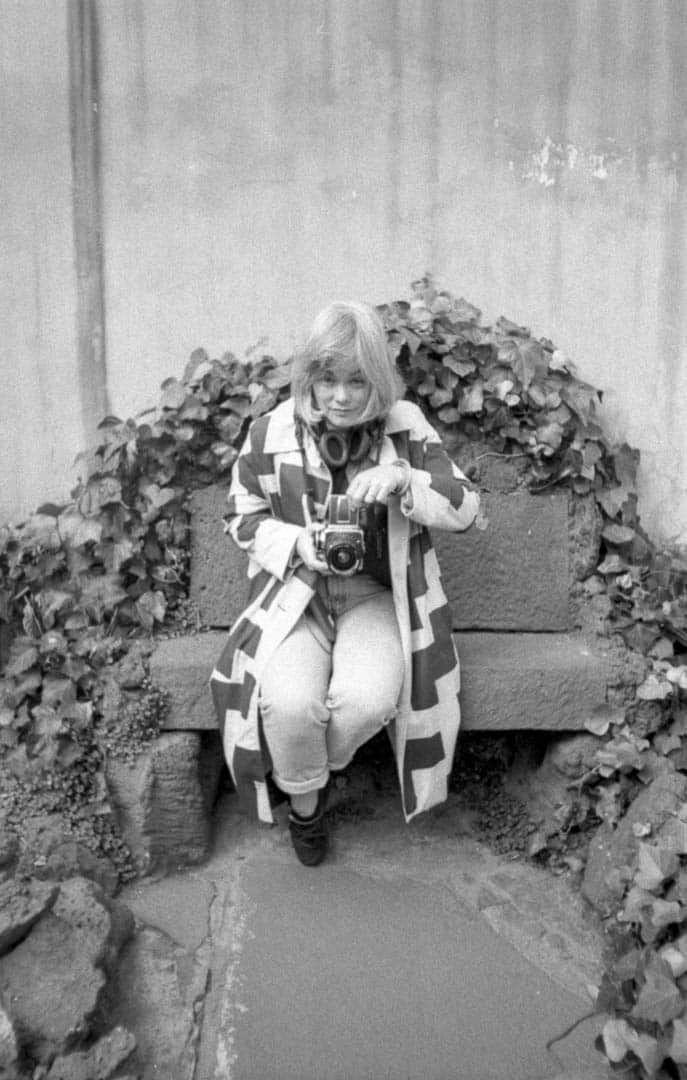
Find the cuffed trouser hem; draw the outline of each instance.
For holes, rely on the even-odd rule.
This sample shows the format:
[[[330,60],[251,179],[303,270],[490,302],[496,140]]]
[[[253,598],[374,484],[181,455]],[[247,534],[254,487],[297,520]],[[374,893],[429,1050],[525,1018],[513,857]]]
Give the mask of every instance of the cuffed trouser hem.
[[[277,787],[288,795],[299,795],[319,790],[325,787],[329,779],[329,769],[327,768],[320,776],[306,780],[300,781],[290,781],[282,779],[273,769],[272,778]]]

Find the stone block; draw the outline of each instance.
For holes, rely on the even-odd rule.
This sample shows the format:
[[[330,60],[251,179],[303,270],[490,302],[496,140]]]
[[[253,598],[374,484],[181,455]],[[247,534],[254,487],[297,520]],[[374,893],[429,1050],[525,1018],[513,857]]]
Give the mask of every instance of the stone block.
[[[210,838],[210,828],[201,781],[201,736],[196,730],[165,732],[132,765],[111,757],[106,766],[107,784],[120,829],[139,871],[146,873],[200,862],[207,856]],[[196,671],[196,681],[202,683],[202,672]],[[185,728],[197,727],[193,722],[185,722]],[[203,693],[199,684],[197,691],[198,697]],[[160,685],[167,688],[166,682],[161,680]]]
[[[574,634],[537,634],[460,633],[453,635],[461,662],[461,704],[464,730],[503,730],[522,729],[556,731],[579,730],[595,707],[605,702],[611,671],[605,656],[593,652],[587,642]]]
[[[461,662],[463,727],[468,730],[507,730],[512,729],[579,730],[595,707],[605,702],[607,688],[613,677],[613,670],[605,654],[593,652],[586,641],[574,634],[515,634],[482,632],[472,633],[462,632],[454,635]],[[225,635],[215,631],[160,642],[153,658],[156,682],[170,692],[170,707],[165,726],[171,729],[217,730],[217,725],[208,684],[210,674],[224,643]]]
[[[227,634],[222,631],[208,631],[203,633],[168,639],[159,642],[150,660],[150,671],[153,682],[164,689],[169,695],[169,708],[163,723],[166,730],[217,729],[209,686],[209,678],[223,647]]]
[[[484,531],[473,527],[463,533],[433,532],[433,540],[441,568],[444,589],[452,609],[454,630],[561,631],[570,628],[568,499],[564,492],[548,495],[532,496],[528,494],[487,494],[482,496],[482,510],[489,523]]]
[[[436,531],[433,538],[442,571],[444,587],[452,609],[454,629],[552,631],[569,629],[569,518],[567,493],[543,495],[515,494],[485,494],[481,501],[488,524],[484,531],[473,528],[459,535]],[[194,493],[191,502],[191,595],[206,626],[229,627],[245,605],[247,560],[223,532],[222,517],[225,511],[226,488],[213,486]]]
[[[191,526],[190,531],[190,598],[197,606],[202,622],[207,626],[229,627],[245,605],[247,594],[247,558],[224,533],[223,516],[226,511],[227,486],[214,485],[193,492],[190,499]]]

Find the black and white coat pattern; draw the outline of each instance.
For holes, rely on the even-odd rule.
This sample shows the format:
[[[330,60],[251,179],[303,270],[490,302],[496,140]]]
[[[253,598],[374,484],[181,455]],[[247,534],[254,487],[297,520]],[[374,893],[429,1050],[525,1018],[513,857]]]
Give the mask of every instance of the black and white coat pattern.
[[[392,589],[405,660],[405,676],[396,715],[387,728],[393,746],[406,821],[445,799],[460,721],[458,660],[451,633],[451,619],[428,529],[459,531],[469,528],[476,516],[480,499],[463,474],[447,455],[439,437],[416,405],[399,400],[387,415],[379,456],[380,465],[402,459],[410,464],[410,483],[406,494],[389,498],[388,533]],[[259,694],[261,675],[280,644],[315,597],[315,574],[293,559],[296,539],[305,522],[303,506],[306,484],[294,420],[293,399],[287,400],[270,413],[253,422],[233,471],[228,497],[227,530],[234,542],[249,555],[249,604],[234,624],[210,681],[222,736],[225,756],[239,796],[262,821],[273,822],[266,777],[272,765],[260,731]],[[318,515],[322,516],[333,481],[314,441],[306,431],[304,453]]]

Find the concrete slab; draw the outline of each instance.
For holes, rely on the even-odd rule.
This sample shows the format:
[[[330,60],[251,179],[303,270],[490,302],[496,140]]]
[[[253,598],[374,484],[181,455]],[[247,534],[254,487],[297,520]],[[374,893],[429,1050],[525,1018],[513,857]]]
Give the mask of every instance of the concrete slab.
[[[607,687],[614,679],[605,655],[594,653],[585,639],[573,634],[513,634],[484,632],[454,634],[461,663],[463,727],[467,730],[507,730],[512,729],[579,730],[593,709],[605,701]],[[164,725],[169,729],[216,729],[216,720],[208,687],[208,679],[225,640],[225,634],[217,630],[199,634],[169,639],[159,643],[151,659],[152,679],[170,693],[170,710]]]
[[[484,532],[473,528],[462,534],[435,533],[434,541],[442,571],[445,590],[452,608],[455,629],[546,631],[566,630],[570,627],[569,604],[569,558],[568,495],[562,492],[534,497],[527,494],[484,494],[481,504],[489,523]],[[222,519],[225,512],[226,487],[213,486],[194,493],[191,499],[191,595],[206,626],[228,627],[246,604],[246,558],[224,534]]]
[[[480,502],[489,525],[483,531],[473,528],[458,534],[435,531],[433,540],[441,568],[444,590],[451,605],[454,630],[562,631],[570,628],[569,595],[570,578],[569,563],[568,498],[565,491],[536,497],[528,494],[484,494]]]
[[[595,708],[606,701],[607,688],[614,678],[610,664],[604,653],[595,653],[583,637],[573,634],[537,634],[459,633],[454,636],[461,663],[461,704],[464,729],[471,730],[539,729],[556,731],[579,730]]]
[[[248,824],[236,814],[230,796],[219,809],[216,854],[203,872],[218,882],[218,897],[212,913],[212,986],[206,998],[196,1075],[208,1080],[494,1080],[546,1080],[568,1069],[603,1076],[592,1041],[602,1018],[588,1020],[548,1052],[545,1044],[590,1010],[585,983],[599,981],[600,930],[586,920],[579,898],[565,884],[532,867],[509,865],[487,852],[471,835],[464,809],[454,795],[440,813],[405,826],[395,798],[376,797],[372,815],[334,820],[332,856],[317,870],[303,868],[294,858],[284,820],[270,830]]]

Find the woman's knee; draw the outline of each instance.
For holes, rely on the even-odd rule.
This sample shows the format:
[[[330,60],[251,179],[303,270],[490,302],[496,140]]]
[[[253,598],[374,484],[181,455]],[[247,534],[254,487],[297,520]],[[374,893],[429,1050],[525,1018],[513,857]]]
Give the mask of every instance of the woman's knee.
[[[326,724],[328,717],[328,710],[321,698],[306,687],[284,687],[275,691],[260,691],[260,709],[265,729],[275,727],[283,731],[300,731],[311,726]]]

